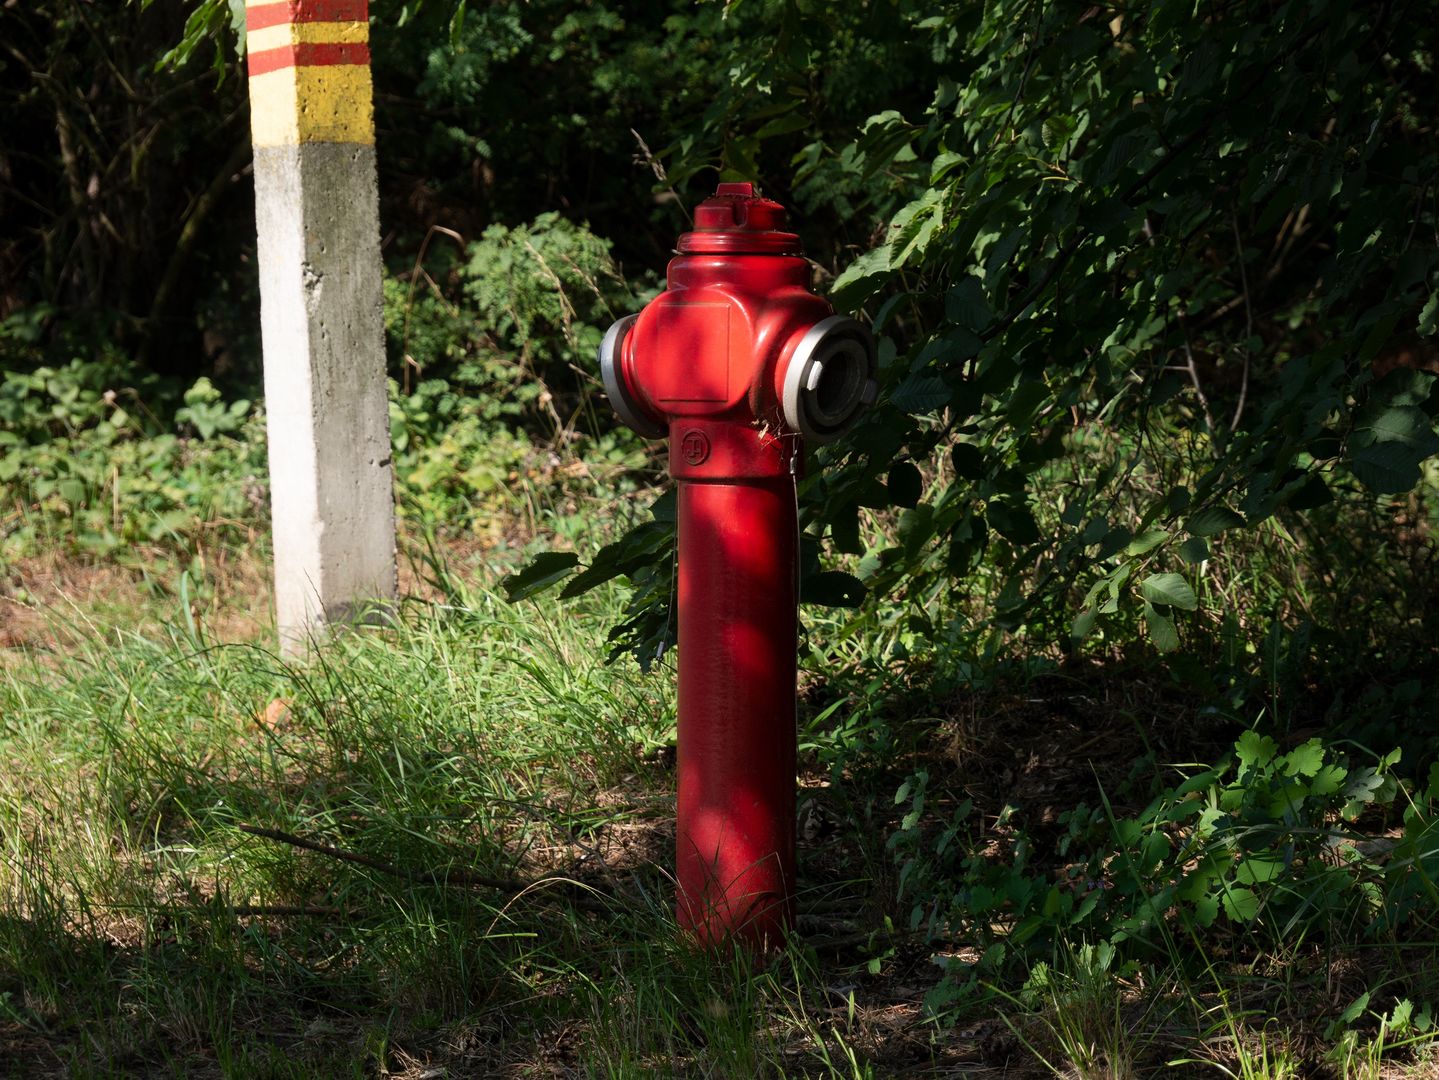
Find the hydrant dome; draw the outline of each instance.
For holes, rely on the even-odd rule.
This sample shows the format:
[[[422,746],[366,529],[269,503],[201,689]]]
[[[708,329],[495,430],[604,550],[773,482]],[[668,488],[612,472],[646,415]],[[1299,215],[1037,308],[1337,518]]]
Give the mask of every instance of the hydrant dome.
[[[782,205],[756,194],[752,183],[721,183],[713,196],[696,207],[693,230],[680,236],[676,250],[682,254],[756,254],[799,255],[803,251],[798,235],[786,230],[786,211]]]

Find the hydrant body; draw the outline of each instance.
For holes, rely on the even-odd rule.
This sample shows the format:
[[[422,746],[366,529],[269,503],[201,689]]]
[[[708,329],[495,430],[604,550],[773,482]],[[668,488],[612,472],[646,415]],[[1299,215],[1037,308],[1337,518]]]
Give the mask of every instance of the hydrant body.
[[[606,391],[623,419],[642,434],[669,437],[669,471],[678,484],[678,790],[676,866],[679,920],[705,942],[737,938],[759,946],[778,943],[793,914],[795,854],[797,521],[795,487],[804,441],[823,442],[841,432],[874,397],[872,338],[860,323],[840,317],[809,288],[810,270],[795,235],[784,230],[784,208],[754,195],[750,184],[725,184],[695,211],[695,230],[682,236],[667,275],[667,289],[640,313],[615,323],[600,349]]]

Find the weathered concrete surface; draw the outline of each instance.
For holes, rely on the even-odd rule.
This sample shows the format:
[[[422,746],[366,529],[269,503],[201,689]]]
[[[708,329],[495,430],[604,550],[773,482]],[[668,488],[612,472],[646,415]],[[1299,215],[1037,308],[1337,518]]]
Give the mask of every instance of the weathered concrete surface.
[[[299,655],[322,624],[346,622],[394,599],[397,587],[393,487],[385,373],[375,149],[369,145],[313,142],[278,146],[255,146],[254,163],[278,627],[283,653]]]

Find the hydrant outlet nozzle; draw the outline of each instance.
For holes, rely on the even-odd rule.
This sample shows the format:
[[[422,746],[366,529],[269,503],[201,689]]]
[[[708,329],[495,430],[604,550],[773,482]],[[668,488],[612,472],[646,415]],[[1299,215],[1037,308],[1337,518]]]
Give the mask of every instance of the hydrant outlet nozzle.
[[[658,438],[666,434],[667,429],[664,423],[649,416],[641,404],[631,395],[622,371],[622,353],[626,338],[638,319],[639,315],[630,315],[617,320],[605,334],[598,351],[598,357],[604,387],[615,412],[628,427],[647,438]]]
[[[780,402],[787,425],[811,444],[825,444],[842,434],[876,398],[875,361],[876,351],[873,337],[867,327],[852,318],[835,315],[819,321],[803,335],[786,365]]]

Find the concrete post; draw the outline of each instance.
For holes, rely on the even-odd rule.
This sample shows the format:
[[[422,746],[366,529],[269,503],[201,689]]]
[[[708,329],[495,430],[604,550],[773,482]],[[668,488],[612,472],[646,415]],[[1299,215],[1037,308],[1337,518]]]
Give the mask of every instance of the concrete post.
[[[397,590],[392,472],[384,356],[377,186],[366,0],[247,0],[247,45],[256,195],[265,398],[267,408],[277,619],[283,653],[299,655],[322,624],[348,622],[394,598]]]

